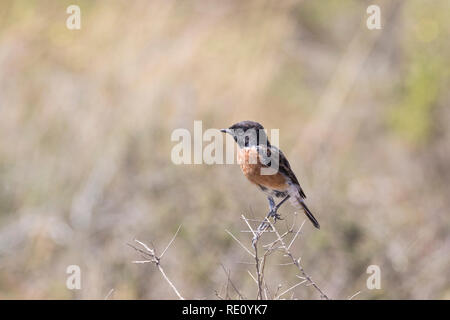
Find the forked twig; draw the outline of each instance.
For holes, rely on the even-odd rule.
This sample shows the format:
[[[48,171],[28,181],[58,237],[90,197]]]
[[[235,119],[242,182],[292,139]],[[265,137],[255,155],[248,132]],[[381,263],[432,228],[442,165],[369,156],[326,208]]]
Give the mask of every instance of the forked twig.
[[[256,299],[266,299],[279,299],[284,295],[292,292],[292,297],[294,294],[294,289],[301,285],[311,286],[320,293],[321,298],[330,299],[312,279],[305,271],[300,263],[301,258],[296,259],[291,252],[291,248],[299,236],[305,223],[305,219],[300,225],[297,230],[293,230],[296,228],[296,221],[297,215],[294,216],[292,226],[285,222],[287,230],[281,234],[275,227],[274,223],[270,221],[270,212],[263,220],[247,219],[244,215],[240,215],[249,229],[244,231],[253,234],[252,243],[253,252],[248,248],[235,236],[227,230],[226,231],[247,253],[255,259],[254,263],[256,274],[252,273],[248,269],[248,273],[256,284],[258,289]],[[281,252],[292,260],[287,263],[283,263],[278,265],[295,265],[302,275],[296,275],[301,281],[292,286],[280,293],[281,284],[279,285],[275,293],[271,295],[269,288],[265,280],[264,271],[269,255],[274,252]],[[258,243],[262,235],[268,231],[272,234],[276,235],[276,238],[267,244],[263,244],[264,253],[261,257],[259,253]],[[250,222],[260,222],[257,228],[253,228]],[[285,239],[289,234],[293,234],[292,240],[286,241]],[[250,265],[253,263],[245,263]]]
[[[307,280],[308,282],[308,286],[313,286],[320,294],[321,298],[328,300],[330,299],[320,288],[305,271],[301,265],[300,262],[300,257],[299,259],[295,259],[290,250],[289,247],[287,247],[283,239],[273,224],[272,224],[269,219],[269,223],[272,228],[277,236],[282,248],[287,256],[291,259],[294,265],[296,266],[303,276],[303,278]]]
[[[166,281],[181,301],[185,299],[183,297],[178,290],[166,274],[161,264],[161,259],[166,252],[169,248],[178,234],[181,227],[180,225],[174,236],[164,250],[162,254],[158,256],[153,245],[153,249],[149,247],[144,243],[136,239],[134,241],[143,247],[145,250],[137,247],[131,244],[127,244],[142,255],[145,260],[132,261],[133,263],[140,264],[151,263],[155,264],[162,275]]]
[[[245,298],[240,292],[234,284],[232,280],[231,279],[231,271],[226,269],[224,265],[222,263],[221,265],[222,267],[227,276],[227,284],[226,293],[228,297],[228,285],[229,283],[238,295],[241,300],[244,300]]]

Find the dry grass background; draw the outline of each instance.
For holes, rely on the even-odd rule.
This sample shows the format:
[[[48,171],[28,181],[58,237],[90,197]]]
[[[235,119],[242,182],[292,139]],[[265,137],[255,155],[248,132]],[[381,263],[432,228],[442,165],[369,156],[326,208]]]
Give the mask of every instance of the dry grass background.
[[[170,133],[177,127],[192,129],[194,120],[202,120],[204,128],[220,128],[245,119],[258,120],[267,128],[280,128],[280,147],[285,151],[306,192],[323,229],[316,231],[308,223],[294,249],[311,275],[332,298],[345,298],[360,290],[360,299],[450,298],[450,142],[449,76],[450,42],[449,1],[373,1],[381,5],[383,30],[370,32],[365,26],[367,1],[132,1],[33,1],[17,0],[0,2],[0,298],[103,298],[114,287],[113,298],[177,298],[153,267],[130,264],[136,253],[125,245],[135,238],[164,247],[180,224],[184,226],[165,258],[166,271],[184,296],[192,298],[215,298],[214,291],[227,281],[220,262],[229,268],[234,282],[250,297],[256,286],[248,274],[245,254],[225,232],[225,228],[237,235],[243,228],[240,214],[262,219],[268,209],[264,195],[247,184],[237,165],[174,165],[170,160]],[[72,32],[65,27],[67,5],[80,4],[82,15],[82,30]],[[79,264],[82,271],[82,290],[70,291],[65,288],[67,265]],[[270,269],[272,285],[291,286],[295,270],[280,266]],[[366,290],[366,267],[371,264],[381,266],[382,290]],[[298,287],[295,292],[297,298],[318,298],[312,288]],[[294,208],[287,206],[280,211],[287,217]]]

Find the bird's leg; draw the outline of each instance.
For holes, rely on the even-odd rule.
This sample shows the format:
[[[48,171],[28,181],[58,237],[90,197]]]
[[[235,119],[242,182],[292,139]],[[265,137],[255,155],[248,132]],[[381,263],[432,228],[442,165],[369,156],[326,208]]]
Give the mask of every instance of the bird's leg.
[[[274,211],[276,207],[275,202],[272,196],[268,195],[267,197],[269,204],[269,208],[270,210],[268,214],[261,223],[258,227],[252,241],[252,245],[255,249],[256,248],[256,244],[259,238],[262,234],[269,226],[270,225],[268,219],[272,216]]]
[[[268,220],[268,218],[273,217],[275,222],[276,222],[277,219],[282,220],[280,216],[280,215],[277,214],[277,211],[282,204],[288,199],[291,197],[288,195],[276,205],[274,200],[272,196],[268,195],[269,206],[270,210],[267,216],[261,223],[258,227],[255,234],[254,235],[252,242],[253,247],[256,248],[256,244],[258,240],[261,235],[266,229],[270,224]]]
[[[282,220],[281,216],[277,213],[277,211],[282,204],[291,197],[288,195],[275,206],[275,202],[273,198],[274,197],[268,196],[269,206],[270,208],[269,217],[273,217],[275,222],[278,220]]]
[[[278,210],[278,209],[284,202],[290,198],[290,195],[288,195],[284,198],[282,198],[284,199],[280,201],[276,207],[276,210]]]
[[[267,198],[268,198],[269,206],[270,211],[269,212],[267,217],[270,218],[270,217],[274,217],[275,223],[277,219],[281,217],[277,214],[277,209],[278,209],[272,196],[269,195]]]
[[[267,198],[269,202],[269,206],[270,212],[271,214],[274,209],[275,207],[275,202],[272,196],[269,195]]]

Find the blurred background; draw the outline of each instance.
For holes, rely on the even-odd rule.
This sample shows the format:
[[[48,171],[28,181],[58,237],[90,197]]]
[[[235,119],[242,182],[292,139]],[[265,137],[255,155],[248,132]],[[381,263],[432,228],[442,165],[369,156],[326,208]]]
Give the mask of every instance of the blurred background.
[[[308,197],[308,204],[322,225],[319,232],[308,221],[293,250],[309,274],[330,297],[343,300],[361,290],[356,299],[450,299],[450,110],[449,106],[450,2],[445,0],[377,1],[344,0],[304,1],[55,1],[5,0],[0,2],[0,299],[102,299],[113,289],[112,299],[172,299],[177,298],[154,266],[131,264],[140,257],[126,245],[135,239],[154,244],[161,252],[181,223],[182,229],[163,261],[166,273],[185,297],[197,299],[216,298],[215,293],[227,282],[221,264],[231,271],[232,280],[247,297],[256,298],[255,284],[246,271],[253,267],[240,262],[252,261],[224,229],[230,230],[247,245],[251,242],[239,215],[261,218],[268,212],[265,195],[246,182],[237,165],[176,165],[171,162],[172,130],[179,128],[193,129],[194,120],[203,120],[203,129],[227,127],[240,120],[256,120],[268,128],[280,129],[280,146],[288,157]],[[281,255],[272,259],[273,268],[266,271],[273,289],[280,283],[285,289],[295,283],[295,268],[275,265],[286,261]],[[70,265],[81,266],[81,290],[66,289],[66,268]],[[368,30],[366,8],[373,3],[381,6],[381,30]],[[81,30],[68,30],[66,8],[73,3],[81,7]],[[381,266],[381,290],[367,290],[368,265]],[[294,296],[299,299],[319,299],[312,287],[296,287]],[[279,212],[289,220],[295,209],[287,204]]]

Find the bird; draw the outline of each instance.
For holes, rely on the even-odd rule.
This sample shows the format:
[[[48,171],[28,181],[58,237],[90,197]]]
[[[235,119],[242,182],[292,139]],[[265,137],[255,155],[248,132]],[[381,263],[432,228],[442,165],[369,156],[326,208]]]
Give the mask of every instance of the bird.
[[[282,217],[276,212],[284,202],[289,199],[295,207],[303,209],[305,214],[316,228],[320,229],[319,223],[305,203],[306,195],[292,169],[288,160],[282,151],[270,144],[263,126],[258,122],[246,120],[236,123],[225,129],[220,129],[221,132],[230,134],[238,145],[238,153],[237,158],[244,176],[266,194],[269,204],[269,216],[274,218],[275,222]],[[269,174],[262,173],[263,170],[268,170],[271,168],[277,169]],[[276,206],[274,198],[283,198]]]

